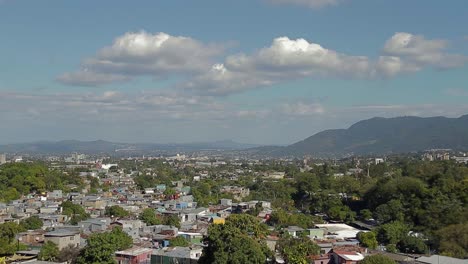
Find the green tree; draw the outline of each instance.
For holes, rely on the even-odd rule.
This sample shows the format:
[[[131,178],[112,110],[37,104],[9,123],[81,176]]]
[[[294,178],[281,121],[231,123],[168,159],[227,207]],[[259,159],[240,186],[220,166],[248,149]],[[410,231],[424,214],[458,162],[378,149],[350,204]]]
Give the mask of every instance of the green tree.
[[[350,222],[354,221],[356,213],[351,210],[348,206],[342,205],[344,206],[334,206],[329,209],[328,212],[327,211],[329,217],[334,220]]]
[[[377,229],[377,238],[380,243],[387,244],[396,244],[401,240],[407,235],[409,231],[409,227],[404,223],[402,222],[397,221],[389,223],[388,223],[381,226]]]
[[[89,218],[89,216],[81,205],[75,204],[70,201],[64,201],[61,205],[62,209],[62,213],[70,217],[70,222],[72,225],[76,225],[79,221],[85,220]]]
[[[20,224],[24,229],[30,230],[34,230],[42,228],[43,224],[43,221],[37,216],[33,216],[21,221]]]
[[[7,223],[0,224],[0,240],[3,240],[9,243],[10,243],[14,242],[18,233],[25,231],[25,229],[20,225],[14,222],[5,222]]]
[[[372,218],[372,212],[368,209],[364,209],[360,211],[361,218],[364,220],[368,220]]]
[[[439,230],[435,233],[436,245],[440,253],[443,255],[460,258],[468,258],[468,221],[462,224],[450,225]]]
[[[289,213],[281,209],[277,210],[273,211],[268,222],[268,224],[279,227],[285,227],[293,225],[298,226],[304,228],[312,228],[315,224],[324,222],[318,217],[312,215],[308,215],[300,213]]]
[[[227,218],[225,225],[212,225],[209,227],[208,234],[204,241],[208,246],[204,248],[200,263],[265,263],[266,259],[270,259],[274,256],[262,239],[267,233],[267,229],[265,225],[260,223],[257,218],[246,214],[234,214]]]
[[[166,188],[165,192],[164,190],[164,196],[165,194],[166,198],[176,194],[176,191],[172,188]]]
[[[319,254],[320,250],[319,246],[306,237],[295,238],[288,235],[284,236],[286,237],[282,237],[278,243],[278,248],[281,253],[285,259],[287,263],[294,264],[305,264],[309,263],[309,256]]]
[[[357,234],[357,238],[361,244],[363,246],[368,248],[373,249],[377,248],[378,244],[376,237],[376,234],[373,232],[360,232]]]
[[[398,248],[400,252],[408,253],[423,254],[427,253],[428,249],[427,245],[424,242],[424,240],[418,237],[409,235],[405,235],[397,244],[397,248]]]
[[[80,254],[77,260],[78,264],[98,263],[109,264],[115,264],[114,255],[115,251],[127,249],[132,246],[132,238],[122,231],[122,228],[116,227],[110,232],[92,234],[87,240],[87,244]]]
[[[61,250],[57,258],[57,261],[60,262],[66,262],[71,264],[75,264],[80,253],[80,248],[72,245],[69,245]]]
[[[0,192],[0,200],[5,201],[9,201],[17,199],[20,197],[20,193],[17,190],[17,189],[13,187],[9,187],[4,191]]]
[[[17,251],[18,249],[18,245],[20,250],[26,249],[25,245],[21,244],[18,244],[17,238],[16,238],[18,233],[21,232],[25,231],[25,230],[22,226],[17,224],[13,222],[6,222],[8,223],[0,224],[0,255],[10,255]]]
[[[128,216],[130,213],[121,207],[122,206],[115,205],[111,206],[109,206],[105,208],[105,213],[103,213],[107,216],[110,216],[120,218]]]
[[[170,240],[170,246],[173,247],[186,247],[190,245],[189,241],[182,236],[178,236]]]
[[[163,218],[163,224],[165,225],[174,226],[178,228],[180,228],[180,220],[178,216],[176,215],[170,215]]]
[[[367,256],[359,263],[362,264],[395,264],[397,263],[390,258],[386,256],[379,254],[375,255]]]
[[[62,172],[55,170],[48,169],[45,164],[38,162],[34,162],[32,163],[16,163],[4,164],[0,172],[0,196],[0,200],[4,201],[8,201],[19,198],[22,195],[30,193],[47,191],[55,189],[64,189],[64,186],[69,183],[78,184],[82,184],[82,179],[75,174],[71,173],[68,175]]]
[[[232,225],[211,225],[208,230],[208,234],[204,239],[204,243],[208,245],[203,248],[203,252],[198,263],[224,264],[225,263],[243,263],[262,264],[266,262],[267,257],[260,243],[237,228]]]
[[[54,243],[50,241],[47,241],[43,246],[40,251],[38,257],[39,260],[50,261],[55,261],[59,255],[60,252],[58,246]]]
[[[404,219],[404,209],[403,205],[400,200],[394,199],[386,203],[378,206],[375,211],[374,213],[375,217],[378,222],[383,224],[394,221],[403,221]]]
[[[139,215],[139,219],[143,221],[146,225],[157,225],[162,224],[161,220],[155,216],[155,210],[151,208],[147,208],[142,211],[143,212]]]
[[[263,238],[267,235],[268,231],[267,226],[259,221],[256,217],[246,214],[231,214],[226,220],[225,225],[231,226],[238,229],[242,230],[243,232],[256,238]]]
[[[318,178],[315,174],[307,172],[302,172],[304,173],[298,173],[295,178],[296,182],[296,189],[300,192],[305,193],[310,197],[311,197],[313,193],[320,189],[320,183]]]

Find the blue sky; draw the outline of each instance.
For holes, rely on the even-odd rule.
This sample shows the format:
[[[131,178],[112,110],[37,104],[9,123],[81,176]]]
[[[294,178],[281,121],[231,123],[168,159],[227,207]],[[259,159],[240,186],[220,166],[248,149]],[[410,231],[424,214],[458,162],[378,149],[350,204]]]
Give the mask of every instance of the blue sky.
[[[101,139],[131,142],[186,142],[231,139],[243,142],[266,144],[288,144],[328,128],[345,128],[359,120],[376,116],[389,117],[407,115],[430,116],[441,115],[455,117],[468,113],[468,29],[468,4],[463,0],[442,1],[422,0],[334,0],[144,1],[108,1],[0,0],[0,120],[4,125],[0,143],[23,142],[43,140],[79,139],[88,140]]]

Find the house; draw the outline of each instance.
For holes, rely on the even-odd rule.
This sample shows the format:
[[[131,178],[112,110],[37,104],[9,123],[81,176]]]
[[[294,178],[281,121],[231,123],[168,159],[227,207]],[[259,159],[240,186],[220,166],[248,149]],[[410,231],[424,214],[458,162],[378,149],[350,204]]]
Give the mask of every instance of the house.
[[[52,192],[48,192],[47,195],[48,198],[51,199],[62,199],[63,197],[63,195],[62,190],[53,190]]]
[[[115,252],[115,258],[118,264],[149,264],[151,259],[152,249],[149,248],[133,247],[132,248],[120,251]]]
[[[250,193],[250,192],[249,188],[242,187],[236,186],[223,186],[220,191],[221,193],[225,193],[232,194],[235,200],[240,200],[245,197],[247,197]]]
[[[165,191],[166,190],[166,186],[165,184],[161,184],[156,186],[156,190],[161,193]]]
[[[265,239],[266,244],[269,249],[273,252],[275,252],[277,243],[281,239],[278,236],[274,235],[268,235]]]
[[[192,222],[196,220],[200,217],[207,214],[209,210],[208,208],[200,207],[201,208],[191,209],[186,209],[181,211],[180,214],[181,222]]]
[[[37,230],[39,231],[29,231],[18,233],[18,240],[25,244],[30,245],[31,245],[44,242],[44,235],[45,231],[41,230]]]
[[[49,232],[48,232],[44,234],[44,242],[46,242],[50,241],[56,244],[60,250],[70,245],[79,247],[80,245],[80,236],[79,232],[64,230],[57,230]]]
[[[296,237],[300,236],[301,233],[304,232],[304,229],[300,227],[296,226],[290,226],[286,228],[286,230],[292,237]]]
[[[395,261],[396,263],[403,264],[414,264],[415,262],[415,258],[410,255],[403,254],[399,253],[393,253],[382,251],[373,250],[371,253],[372,254],[380,254],[388,257]]]
[[[318,264],[329,264],[330,262],[330,255],[326,254],[322,254],[318,255],[316,255],[309,257],[314,261],[311,263]]]
[[[195,232],[178,232],[178,236],[182,236],[183,237],[191,243],[198,244],[200,244],[203,238],[203,236],[201,233]]]
[[[200,247],[192,248],[194,247],[175,247],[171,248],[166,248],[154,250],[151,256],[151,264],[164,264],[169,263],[190,264],[196,264],[202,253],[202,248]]]
[[[107,201],[101,199],[101,197],[85,197],[85,201],[83,202],[83,206],[87,208],[101,209],[105,209],[105,208],[107,205]]]
[[[285,175],[285,172],[268,172],[264,174],[264,178],[273,179],[275,180],[284,179]]]
[[[325,230],[320,228],[311,228],[313,229],[309,229],[305,230],[306,235],[310,237],[310,238],[316,240],[325,238],[324,237]]]
[[[325,238],[332,239],[340,239],[342,240],[350,238],[356,238],[357,233],[361,232],[362,230],[357,229],[351,226],[345,224],[341,224],[337,223],[339,224],[320,224],[314,225],[318,228],[324,229],[325,231]]]
[[[460,259],[456,258],[443,256],[439,255],[433,255],[428,257],[424,256],[417,258],[415,263],[424,264],[464,264],[468,263],[468,260],[464,259]]]
[[[330,255],[330,263],[333,264],[357,264],[362,260],[364,259],[364,255],[360,253],[353,251],[343,251],[333,250],[331,254]]]
[[[210,222],[212,222],[214,224],[225,224],[225,218],[220,217],[216,216],[212,216]]]
[[[85,234],[90,234],[96,232],[101,232],[106,231],[111,222],[111,218],[95,218],[93,219],[89,219],[82,221],[79,222],[78,225],[81,229],[81,231]]]
[[[228,199],[222,198],[224,199],[220,199],[220,204],[224,206],[231,206],[232,204],[232,199]]]

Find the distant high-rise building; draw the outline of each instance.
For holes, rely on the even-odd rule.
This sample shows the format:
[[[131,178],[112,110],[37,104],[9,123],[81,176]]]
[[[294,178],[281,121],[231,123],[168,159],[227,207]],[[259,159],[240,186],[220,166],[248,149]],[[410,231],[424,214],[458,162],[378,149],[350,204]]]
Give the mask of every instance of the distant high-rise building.
[[[6,162],[6,154],[0,154],[0,165],[3,164],[7,163]]]

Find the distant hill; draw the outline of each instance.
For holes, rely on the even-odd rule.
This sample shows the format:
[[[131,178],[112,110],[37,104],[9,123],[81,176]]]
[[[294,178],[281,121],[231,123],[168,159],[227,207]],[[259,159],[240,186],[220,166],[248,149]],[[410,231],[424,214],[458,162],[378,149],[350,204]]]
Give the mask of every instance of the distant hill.
[[[101,140],[91,141],[65,140],[56,142],[48,141],[0,145],[0,152],[17,153],[29,153],[33,154],[38,153],[46,153],[61,154],[75,152],[89,154],[106,153],[110,154],[118,152],[123,153],[136,152],[140,153],[161,152],[176,152],[210,150],[237,150],[257,147],[259,145],[239,143],[229,140],[211,142],[189,143],[172,143],[166,144],[144,143],[118,143]]]
[[[101,153],[126,155],[130,153],[137,154],[169,154],[185,152],[207,151],[235,151],[232,153],[254,157],[301,157],[305,155],[311,155],[315,157],[340,157],[350,155],[379,155],[397,153],[406,153],[436,148],[448,148],[468,151],[468,114],[458,118],[432,117],[425,118],[408,116],[406,117],[386,118],[377,117],[357,122],[347,129],[336,129],[323,131],[301,141],[288,146],[263,146],[239,143],[229,140],[211,142],[162,144],[148,143],[118,143],[101,140],[91,141],[68,140],[53,142],[46,141],[42,142],[0,145],[0,152],[17,153],[46,153],[61,154],[75,152],[90,154],[96,154]]]
[[[435,117],[426,118],[407,116],[409,117],[382,118],[378,117],[358,122],[347,129],[337,129],[320,132],[306,139],[286,147],[280,147],[267,153],[271,156],[297,156],[312,155],[322,157],[333,157],[354,154],[360,155],[377,154],[405,153],[436,148],[450,148],[456,150],[468,150],[468,114],[457,118]]]

